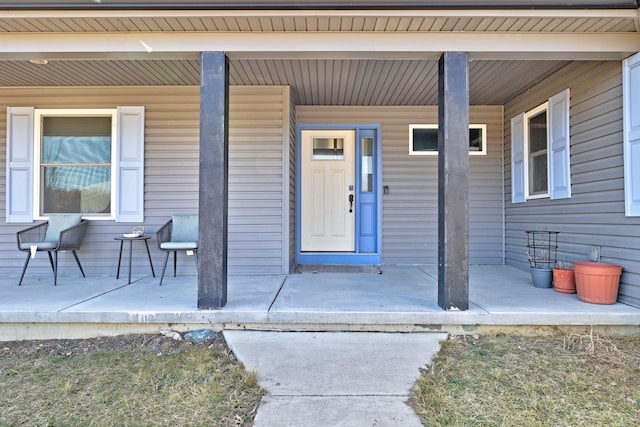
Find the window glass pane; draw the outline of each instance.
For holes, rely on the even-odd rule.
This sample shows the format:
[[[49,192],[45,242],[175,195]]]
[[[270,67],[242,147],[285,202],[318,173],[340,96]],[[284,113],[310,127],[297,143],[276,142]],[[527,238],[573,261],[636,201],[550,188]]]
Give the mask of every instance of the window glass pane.
[[[362,173],[361,192],[373,192],[373,138],[362,138],[362,145],[361,149],[362,153],[361,167]]]
[[[111,116],[84,117],[62,116],[52,116],[50,117],[43,117],[43,135],[48,136],[111,136]]]
[[[412,152],[429,152],[438,153],[438,129],[436,125],[431,125],[433,126],[423,128],[419,127],[415,127],[411,129],[412,145]],[[485,143],[484,126],[474,125],[469,127],[469,151],[482,153],[485,148]]]
[[[438,151],[438,128],[413,128],[413,151]]]
[[[44,136],[42,142],[42,164],[110,164],[111,160],[111,137],[97,136],[99,137],[70,137]]]
[[[547,174],[548,176],[547,161],[547,111],[545,110],[527,119],[528,131],[528,143],[529,195],[542,195],[547,193],[548,189]]]
[[[45,215],[51,213],[76,213],[109,214],[111,207],[111,147],[112,143],[111,130],[111,116],[99,117],[42,117],[41,163],[41,213]]]
[[[545,154],[533,156],[530,159],[529,172],[530,170],[529,183],[529,193],[532,195],[539,194],[543,194],[547,192],[547,158],[546,153]]]
[[[469,151],[482,151],[484,146],[484,137],[483,132],[481,128],[469,128]]]
[[[314,160],[340,160],[344,159],[344,138],[312,138],[313,156],[312,154]]]
[[[532,153],[547,149],[547,115],[546,110],[533,117],[529,118],[529,152]]]
[[[110,167],[43,167],[43,213],[109,213],[111,197],[111,172]]]

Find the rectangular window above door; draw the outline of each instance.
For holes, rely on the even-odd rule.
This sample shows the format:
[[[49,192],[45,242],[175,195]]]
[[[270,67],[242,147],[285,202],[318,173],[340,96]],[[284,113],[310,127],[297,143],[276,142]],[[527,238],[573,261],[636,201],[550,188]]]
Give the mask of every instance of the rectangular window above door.
[[[438,155],[438,124],[409,124],[409,155]],[[469,155],[487,155],[487,146],[486,135],[487,133],[486,124],[469,124]]]

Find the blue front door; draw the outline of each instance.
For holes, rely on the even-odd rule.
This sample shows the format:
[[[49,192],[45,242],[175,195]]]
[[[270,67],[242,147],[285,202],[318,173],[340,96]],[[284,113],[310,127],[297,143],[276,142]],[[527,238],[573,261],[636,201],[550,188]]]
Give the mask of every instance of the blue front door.
[[[297,182],[296,263],[301,264],[349,264],[356,265],[379,264],[381,259],[381,180],[380,131],[378,126],[313,126],[299,125],[298,130]],[[351,138],[355,141],[347,142]]]

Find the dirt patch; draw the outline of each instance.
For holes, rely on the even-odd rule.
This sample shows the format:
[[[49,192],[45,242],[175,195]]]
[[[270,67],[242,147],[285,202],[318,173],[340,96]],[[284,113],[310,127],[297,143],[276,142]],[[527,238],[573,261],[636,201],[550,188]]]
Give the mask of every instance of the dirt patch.
[[[157,354],[161,353],[166,354],[174,353],[188,347],[200,346],[215,347],[232,356],[225,343],[222,336],[219,332],[214,340],[210,340],[197,344],[182,340],[177,340],[173,338],[158,334],[139,334],[81,339],[43,340],[11,341],[0,342],[0,357],[58,355],[70,357],[86,356],[98,353],[109,352],[125,352],[137,350]]]

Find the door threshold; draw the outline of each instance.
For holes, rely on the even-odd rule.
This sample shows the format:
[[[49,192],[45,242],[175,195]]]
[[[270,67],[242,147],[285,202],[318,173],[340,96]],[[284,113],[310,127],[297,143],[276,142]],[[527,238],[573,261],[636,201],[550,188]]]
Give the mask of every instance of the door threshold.
[[[342,265],[320,264],[297,264],[294,273],[297,274],[317,274],[340,273],[353,273],[376,274],[382,274],[383,272],[382,268],[378,265]]]

